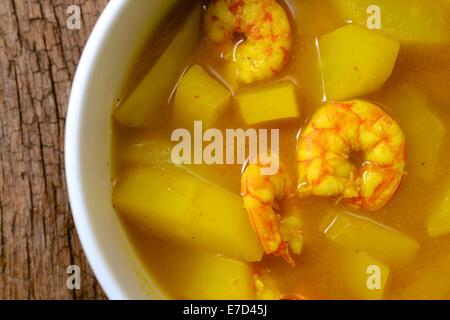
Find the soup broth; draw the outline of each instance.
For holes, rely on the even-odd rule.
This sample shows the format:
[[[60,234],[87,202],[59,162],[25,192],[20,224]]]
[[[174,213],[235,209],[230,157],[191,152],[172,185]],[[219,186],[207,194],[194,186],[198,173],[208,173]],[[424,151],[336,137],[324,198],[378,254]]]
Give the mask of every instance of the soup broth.
[[[392,73],[377,90],[341,100],[362,99],[380,106],[398,123],[404,134],[406,146],[406,173],[396,193],[385,206],[373,212],[352,206],[341,197],[329,196],[286,197],[279,200],[279,213],[282,218],[287,211],[302,221],[301,231],[303,242],[300,254],[293,254],[295,268],[276,255],[264,254],[261,260],[214,271],[204,279],[198,279],[194,268],[202,268],[197,260],[204,254],[223,254],[185,243],[180,238],[165,236],[165,232],[154,232],[151,217],[146,225],[113,199],[118,214],[133,246],[151,276],[170,298],[186,299],[257,298],[281,298],[292,295],[306,299],[450,299],[450,238],[446,232],[430,235],[430,216],[440,210],[449,211],[450,181],[448,170],[450,163],[450,91],[449,5],[447,1],[413,1],[419,6],[438,7],[444,23],[434,31],[448,36],[425,42],[418,31],[418,39],[406,39],[396,34],[395,23],[392,31],[378,32],[399,42],[400,48]],[[174,120],[174,101],[178,83],[193,65],[200,65],[209,76],[219,82],[232,96],[212,125],[225,135],[227,129],[279,129],[279,158],[285,172],[296,184],[298,173],[297,148],[301,133],[321,106],[328,103],[322,74],[321,37],[351,23],[358,24],[357,17],[350,17],[337,8],[342,1],[287,0],[279,2],[289,18],[292,29],[292,46],[286,64],[270,78],[247,84],[233,83],[224,71],[223,48],[208,39],[204,18],[211,3],[194,1],[174,11],[151,39],[136,62],[130,77],[124,81],[124,88],[117,108],[120,109],[170,45],[193,11],[200,10],[202,18],[198,39],[192,51],[184,56],[180,54],[173,85],[167,90],[151,124],[143,128],[130,127],[113,117],[112,158],[114,189],[123,182],[122,177],[135,168],[148,167],[170,171],[172,147],[179,143],[171,141],[172,133],[181,126]],[[339,217],[356,215],[356,222],[368,218],[371,226],[402,234],[418,246],[412,257],[403,263],[392,262],[373,248],[380,239],[373,239],[374,245],[366,250],[348,244],[340,234],[333,236],[326,233],[337,224],[325,224],[329,215]],[[240,93],[265,85],[269,86],[286,81],[294,84],[299,116],[249,125],[242,116],[238,99]],[[173,167],[177,170],[187,170],[196,179],[230,193],[230,199],[241,199],[241,179],[245,164],[183,164]],[[362,260],[351,254],[362,254],[382,263],[375,273],[358,271],[347,264]],[[385,270],[390,269],[379,288],[364,288],[369,277]],[[227,272],[235,272],[238,289],[232,289],[221,278],[234,277]],[[402,10],[401,6],[392,8],[380,0],[381,17],[392,14],[383,10]],[[364,155],[353,153],[351,162],[359,166],[364,160]],[[362,243],[370,243],[371,231],[360,233]],[[210,200],[211,210],[221,210]],[[165,203],[167,210],[179,203]],[[152,181],[147,181],[150,190],[163,186],[151,186]],[[221,285],[229,290],[221,293]],[[450,219],[450,212],[441,219]],[[129,201],[139,202],[138,196]],[[431,13],[427,18],[436,20]],[[185,127],[192,130],[193,123]],[[398,1],[407,7],[408,2]]]

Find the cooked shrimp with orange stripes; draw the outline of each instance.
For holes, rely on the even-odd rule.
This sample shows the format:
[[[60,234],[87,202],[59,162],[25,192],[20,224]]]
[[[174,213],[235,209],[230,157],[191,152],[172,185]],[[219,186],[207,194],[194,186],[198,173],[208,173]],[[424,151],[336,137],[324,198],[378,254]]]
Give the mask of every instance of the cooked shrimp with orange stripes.
[[[300,227],[301,223],[296,216],[282,221],[284,225],[280,225],[281,219],[279,212],[278,201],[286,197],[292,197],[292,183],[282,167],[274,174],[264,175],[261,169],[265,166],[258,158],[255,164],[249,164],[243,173],[241,187],[242,185],[243,206],[249,217],[251,223],[258,236],[260,242],[266,254],[272,254],[283,257],[290,264],[295,267],[295,263],[288,248],[295,254],[300,254],[303,240]],[[262,156],[269,158],[266,154]]]
[[[292,44],[292,31],[288,15],[281,5],[276,0],[215,0],[210,3],[205,13],[204,24],[208,38],[221,48],[225,62],[225,71],[230,81],[236,80],[241,83],[250,83],[257,81],[270,79],[282,69],[288,59]]]
[[[376,211],[386,205],[396,192],[405,174],[406,156],[405,139],[401,129],[395,121],[384,111],[373,103],[359,100],[345,102],[328,104],[319,109],[313,116],[309,124],[302,130],[298,144],[298,191],[300,197],[311,195],[324,196],[338,196],[346,199],[356,206],[372,211]],[[364,152],[364,158],[360,169],[350,162],[350,152]]]

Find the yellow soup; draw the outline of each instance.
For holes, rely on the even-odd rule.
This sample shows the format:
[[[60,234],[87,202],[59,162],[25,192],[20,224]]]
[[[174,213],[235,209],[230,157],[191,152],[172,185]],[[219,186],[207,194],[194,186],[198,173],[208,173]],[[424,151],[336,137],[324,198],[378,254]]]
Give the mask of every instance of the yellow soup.
[[[450,115],[450,5],[448,1],[404,0],[323,0],[215,0],[184,2],[169,15],[137,59],[113,113],[113,135],[111,153],[114,186],[112,201],[133,246],[151,276],[171,299],[445,299],[450,298]]]

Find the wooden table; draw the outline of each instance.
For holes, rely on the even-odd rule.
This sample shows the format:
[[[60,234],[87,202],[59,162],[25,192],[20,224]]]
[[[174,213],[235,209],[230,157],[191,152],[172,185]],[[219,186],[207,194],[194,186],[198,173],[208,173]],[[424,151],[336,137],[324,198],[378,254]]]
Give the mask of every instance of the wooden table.
[[[70,210],[65,182],[64,163],[64,135],[65,119],[72,80],[84,45],[99,15],[107,4],[107,0],[0,0],[0,193],[0,299],[102,299],[106,298],[87,262],[77,236]],[[81,268],[81,290],[67,290],[67,269],[72,264]],[[70,30],[66,23],[70,15],[66,9],[71,5],[78,5],[81,10],[81,29]]]

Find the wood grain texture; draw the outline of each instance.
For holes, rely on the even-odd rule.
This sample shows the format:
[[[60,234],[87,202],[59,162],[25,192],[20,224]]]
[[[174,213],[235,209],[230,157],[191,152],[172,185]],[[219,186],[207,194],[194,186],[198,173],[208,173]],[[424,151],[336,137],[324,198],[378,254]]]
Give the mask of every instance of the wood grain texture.
[[[88,264],[81,247],[71,215],[65,182],[63,150],[65,119],[72,80],[84,45],[96,21],[108,0],[0,0],[0,295],[0,299],[102,299],[106,298]],[[78,265],[81,269],[81,290],[68,290],[66,286],[67,275],[66,268],[70,265]],[[69,15],[66,9],[71,5],[80,5],[82,21],[80,30],[69,30],[65,25]]]

